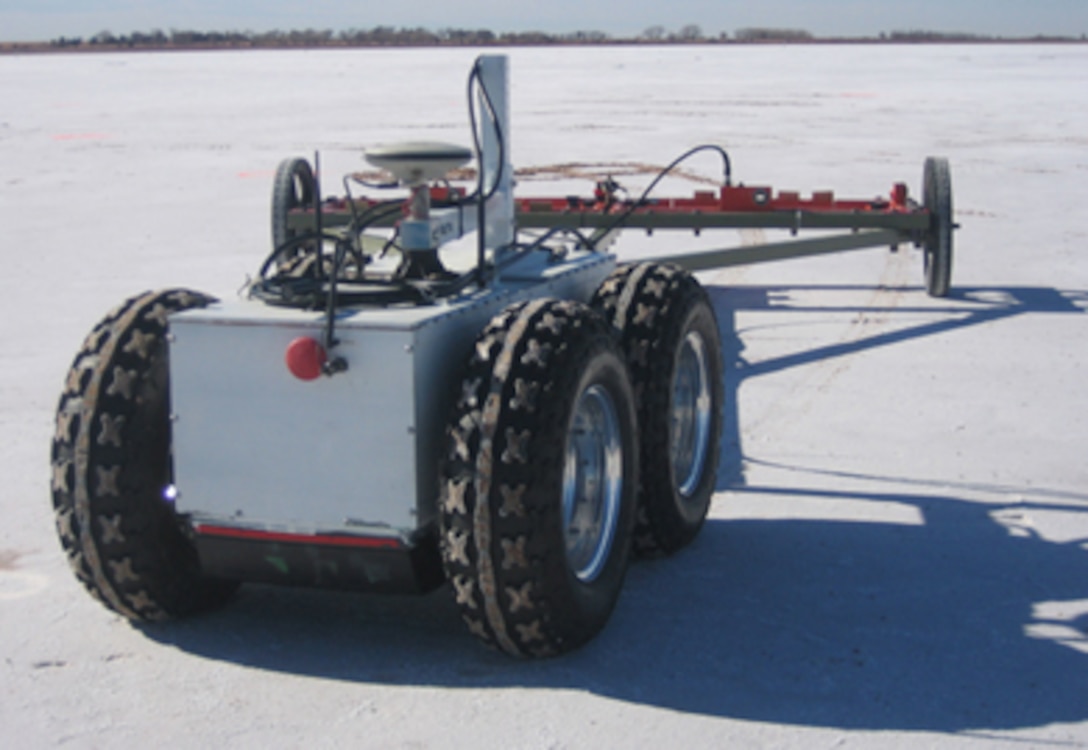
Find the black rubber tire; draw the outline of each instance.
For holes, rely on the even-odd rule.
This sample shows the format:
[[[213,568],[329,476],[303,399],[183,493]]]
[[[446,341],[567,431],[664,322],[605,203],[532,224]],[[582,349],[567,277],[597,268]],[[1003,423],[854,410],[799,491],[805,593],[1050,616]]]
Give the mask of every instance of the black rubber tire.
[[[930,157],[925,160],[923,175],[924,206],[930,213],[930,227],[923,245],[926,288],[929,295],[935,297],[946,297],[950,292],[953,254],[953,210],[950,168],[947,160],[939,157]]]
[[[445,571],[467,626],[483,642],[517,657],[546,657],[568,652],[593,638],[606,624],[620,592],[627,565],[635,508],[638,454],[633,394],[623,357],[607,323],[583,303],[542,299],[516,305],[494,318],[477,339],[450,422],[440,504],[441,550]],[[606,393],[614,409],[622,466],[614,475],[619,481],[613,515],[611,546],[601,545],[600,565],[592,575],[572,561],[567,542],[563,508],[564,475],[576,411],[587,393]]]
[[[209,304],[211,297],[181,289],[142,294],[129,299],[94,327],[73,362],[57,410],[55,435],[52,444],[52,497],[59,539],[78,580],[108,608],[132,620],[156,621],[187,615],[221,605],[231,596],[238,584],[204,578],[187,529],[163,494],[171,484],[171,439],[166,335],[168,314]]]
[[[293,209],[312,205],[316,184],[313,169],[309,161],[300,157],[293,157],[281,161],[274,176],[271,211],[271,220],[273,251],[278,250],[297,236],[297,232],[288,227],[288,214]],[[297,246],[292,251],[291,257],[303,253],[304,248]]]
[[[602,283],[590,303],[616,328],[634,385],[640,431],[640,491],[634,541],[634,553],[641,557],[674,553],[691,542],[703,526],[716,485],[722,426],[723,374],[721,343],[715,316],[704,289],[692,275],[674,266],[650,263],[620,266]],[[709,398],[709,409],[703,429],[694,432],[693,459],[680,478],[672,455],[674,402],[678,374],[691,371],[680,367],[681,359],[693,353],[695,343],[701,352],[705,396]]]

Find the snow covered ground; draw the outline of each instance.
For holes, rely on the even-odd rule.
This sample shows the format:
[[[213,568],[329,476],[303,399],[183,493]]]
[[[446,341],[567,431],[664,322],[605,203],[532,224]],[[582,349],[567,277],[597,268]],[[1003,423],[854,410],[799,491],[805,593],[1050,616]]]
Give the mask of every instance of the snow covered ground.
[[[877,250],[702,274],[716,306],[729,360],[727,440],[712,515],[696,544],[671,559],[634,565],[609,628],[584,650],[555,661],[523,664],[486,651],[467,635],[444,589],[424,598],[382,598],[251,587],[216,615],[141,630],[108,613],[76,585],[56,541],[48,496],[52,414],[69,361],[89,328],[116,302],[143,289],[182,285],[229,297],[268,252],[268,204],[273,170],[281,158],[322,150],[326,192],[339,192],[338,174],[359,167],[359,146],[422,137],[468,143],[463,88],[475,51],[349,51],[0,57],[0,213],[5,261],[0,279],[0,445],[5,483],[0,498],[0,725],[10,746],[505,748],[648,747],[1088,747],[1088,259],[1088,225],[1081,202],[1088,193],[1088,46],[1020,46],[517,49],[511,53],[514,163],[519,166],[607,162],[666,163],[690,146],[710,141],[730,148],[737,180],[871,198],[906,180],[917,193],[926,155],[951,159],[958,231],[952,297],[936,301],[924,295],[919,252]],[[622,257],[694,246],[691,236],[660,233],[618,246]],[[719,171],[709,155],[690,165],[710,177]],[[569,192],[575,185],[533,183],[527,190]]]

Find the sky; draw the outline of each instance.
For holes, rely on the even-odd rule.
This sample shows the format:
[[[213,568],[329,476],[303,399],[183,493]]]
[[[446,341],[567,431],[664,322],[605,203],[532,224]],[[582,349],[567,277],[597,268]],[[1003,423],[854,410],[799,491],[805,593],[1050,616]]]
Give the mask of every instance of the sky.
[[[558,33],[582,30],[602,31],[615,36],[634,36],[656,24],[675,31],[688,24],[697,24],[707,36],[748,27],[798,28],[820,36],[873,36],[883,32],[910,30],[958,32],[1005,36],[1079,35],[1088,33],[1088,0],[912,0],[908,2],[869,0],[612,0],[606,3],[581,0],[393,0],[133,0],[0,0],[0,41],[42,41],[64,36],[90,37],[104,30],[117,34],[151,30],[248,31],[371,28],[375,26],[488,29],[495,31],[540,31]]]

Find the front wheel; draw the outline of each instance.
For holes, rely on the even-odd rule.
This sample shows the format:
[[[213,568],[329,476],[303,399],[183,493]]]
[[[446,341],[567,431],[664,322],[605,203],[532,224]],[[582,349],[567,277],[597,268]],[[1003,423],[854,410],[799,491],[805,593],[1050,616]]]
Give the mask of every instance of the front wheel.
[[[538,657],[563,653],[584,644],[603,628],[619,595],[625,573],[635,506],[638,457],[634,400],[624,359],[606,323],[586,306],[567,301],[539,300],[513,306],[490,322],[476,342],[450,423],[441,501],[442,555],[446,571],[467,627],[483,641],[515,656]]]

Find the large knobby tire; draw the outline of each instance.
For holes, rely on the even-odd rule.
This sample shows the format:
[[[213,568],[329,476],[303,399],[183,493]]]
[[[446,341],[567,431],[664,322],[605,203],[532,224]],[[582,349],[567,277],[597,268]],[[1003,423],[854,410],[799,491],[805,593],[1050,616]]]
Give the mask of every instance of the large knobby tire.
[[[281,160],[274,177],[271,210],[271,219],[273,250],[278,251],[302,234],[288,227],[288,214],[294,209],[312,206],[316,186],[313,168],[306,159],[297,157]],[[299,245],[293,245],[284,261],[302,253],[303,248]]]
[[[938,157],[928,157],[924,163],[923,182],[924,205],[930,215],[930,226],[923,244],[926,287],[929,295],[935,297],[946,297],[950,290],[953,250],[953,211],[950,169],[948,160]]]
[[[634,402],[626,365],[608,324],[587,306],[570,301],[540,300],[515,305],[493,319],[477,339],[450,423],[440,505],[443,565],[468,629],[486,643],[518,657],[545,657],[573,650],[595,636],[607,622],[622,587],[634,518],[638,459]]]
[[[59,538],[75,575],[106,607],[130,619],[156,621],[182,616],[221,605],[232,594],[237,584],[204,578],[194,547],[167,497],[172,478],[167,349],[166,345],[167,317],[173,312],[208,305],[212,298],[185,289],[146,293],[129,299],[94,327],[73,362],[57,410],[55,435],[52,444],[52,496]]]
[[[640,492],[634,542],[636,555],[670,554],[690,543],[703,526],[715,488],[722,424],[723,380],[721,344],[715,316],[704,289],[692,275],[674,266],[646,263],[618,267],[601,285],[591,302],[617,330],[634,386],[640,430]]]

